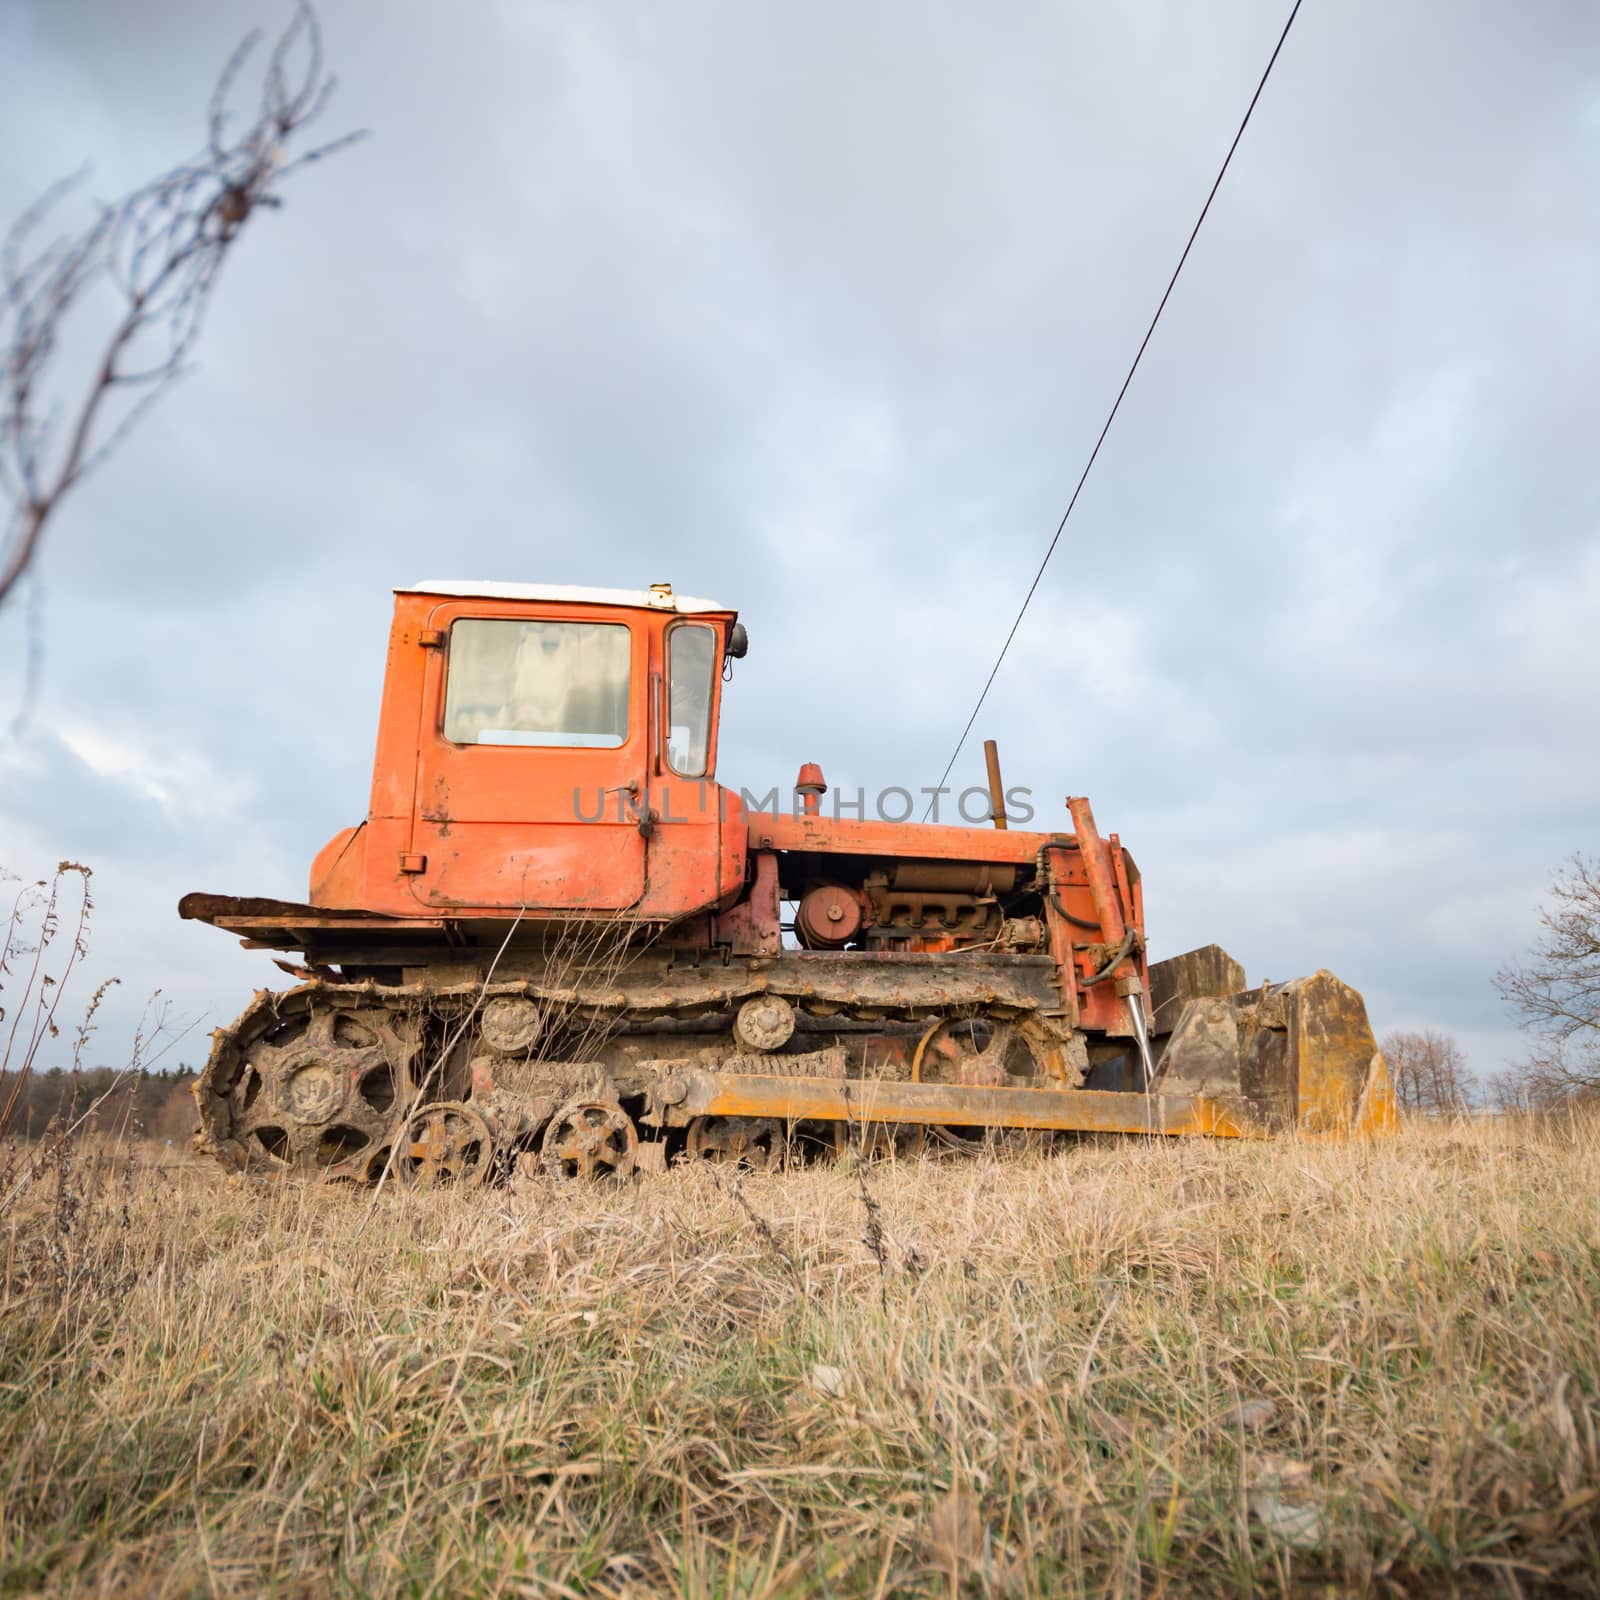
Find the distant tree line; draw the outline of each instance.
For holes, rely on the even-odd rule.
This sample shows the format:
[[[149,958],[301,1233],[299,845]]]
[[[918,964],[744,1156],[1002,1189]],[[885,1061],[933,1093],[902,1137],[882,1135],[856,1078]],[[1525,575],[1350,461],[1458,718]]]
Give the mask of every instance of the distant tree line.
[[[8,1136],[37,1140],[52,1126],[66,1127],[95,1107],[83,1129],[186,1143],[197,1122],[190,1087],[197,1074],[186,1067],[170,1074],[101,1067],[72,1071],[56,1067],[44,1072],[0,1073],[0,1104],[6,1104],[14,1091],[18,1099],[6,1130]]]
[[[1404,1113],[1462,1114],[1472,1107],[1474,1084],[1468,1075],[1465,1054],[1451,1035],[1435,1030],[1416,1031],[1394,1030],[1380,1042],[1399,1105]]]

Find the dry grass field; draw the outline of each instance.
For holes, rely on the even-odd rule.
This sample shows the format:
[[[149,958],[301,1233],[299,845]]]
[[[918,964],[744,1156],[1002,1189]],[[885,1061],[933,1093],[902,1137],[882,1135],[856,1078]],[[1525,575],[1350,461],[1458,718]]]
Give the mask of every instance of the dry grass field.
[[[613,1189],[531,1186],[465,1195],[368,1194],[225,1178],[183,1157],[111,1147],[7,1154],[0,1324],[0,1586],[6,1593],[558,1595],[1590,1594],[1600,1572],[1600,1130],[1479,1124],[1414,1130],[1380,1147],[1084,1142],[1050,1153],[808,1170],[734,1181],[703,1166]]]

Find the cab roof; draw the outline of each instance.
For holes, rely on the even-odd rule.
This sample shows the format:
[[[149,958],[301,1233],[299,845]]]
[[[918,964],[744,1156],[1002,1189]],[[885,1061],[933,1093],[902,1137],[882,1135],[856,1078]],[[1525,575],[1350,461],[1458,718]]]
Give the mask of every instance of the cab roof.
[[[632,607],[653,610],[673,610],[681,614],[714,613],[733,614],[733,609],[708,599],[674,594],[669,584],[654,585],[647,589],[619,589],[540,584],[453,580],[427,580],[395,590],[401,594],[426,594],[452,597],[541,601]]]

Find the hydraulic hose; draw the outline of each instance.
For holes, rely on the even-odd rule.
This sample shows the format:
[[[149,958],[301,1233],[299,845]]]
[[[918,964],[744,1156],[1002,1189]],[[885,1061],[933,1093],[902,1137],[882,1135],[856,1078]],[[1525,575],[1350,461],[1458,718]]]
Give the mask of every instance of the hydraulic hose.
[[[1080,980],[1080,987],[1089,987],[1102,983],[1114,975],[1117,968],[1137,949],[1138,937],[1135,929],[1129,927],[1119,948],[1102,969],[1094,975]]]
[[[1080,918],[1067,911],[1056,891],[1048,860],[1048,852],[1052,849],[1067,849],[1076,843],[1072,836],[1055,835],[1047,838],[1037,854],[1035,866],[1036,876],[1043,887],[1045,897],[1052,909],[1067,923],[1083,930],[1100,931],[1098,923]]]

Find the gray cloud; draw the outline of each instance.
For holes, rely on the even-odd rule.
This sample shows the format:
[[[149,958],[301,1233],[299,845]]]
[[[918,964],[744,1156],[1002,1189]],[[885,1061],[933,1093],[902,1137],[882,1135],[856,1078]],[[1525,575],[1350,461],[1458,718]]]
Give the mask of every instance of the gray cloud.
[[[273,969],[173,915],[186,888],[299,895],[315,848],[365,807],[390,586],[437,574],[634,585],[662,578],[742,607],[755,641],[726,708],[723,778],[765,788],[813,757],[847,788],[937,779],[1281,24],[1280,5],[1179,8],[738,7],[430,6],[327,1],[327,41],[345,83],[331,126],[370,125],[375,138],[304,179],[228,268],[197,374],[63,514],[46,557],[47,683],[27,741],[0,756],[0,857],[25,872],[79,854],[102,872],[96,964],[222,1022]],[[1449,1026],[1488,1070],[1515,1044],[1486,980],[1526,939],[1549,868],[1596,837],[1600,469],[1591,439],[1600,318],[1591,282],[1600,242],[1600,23],[1587,5],[1397,7],[1307,7],[979,726],[1045,805],[1084,790],[1145,868],[1153,940],[1167,950],[1218,938],[1264,977],[1329,965],[1366,990],[1377,1023]],[[261,8],[229,3],[0,2],[0,216],[91,154],[97,191],[112,193],[194,146],[213,71]],[[21,611],[0,619],[0,662],[16,683]]]

